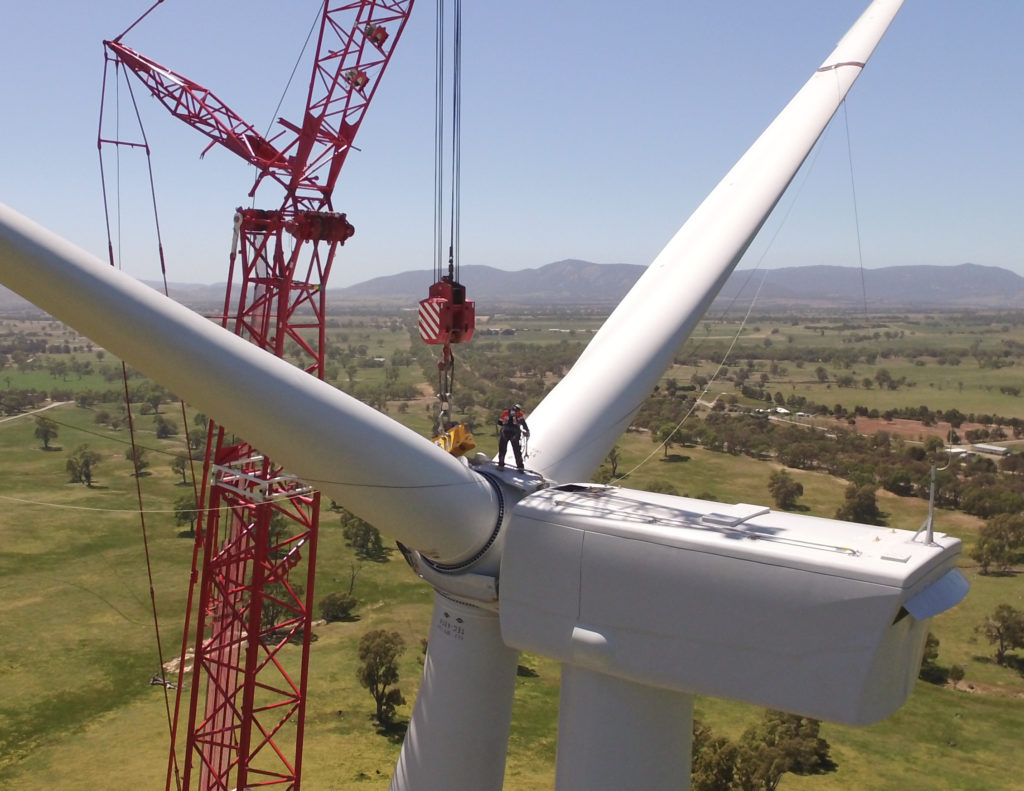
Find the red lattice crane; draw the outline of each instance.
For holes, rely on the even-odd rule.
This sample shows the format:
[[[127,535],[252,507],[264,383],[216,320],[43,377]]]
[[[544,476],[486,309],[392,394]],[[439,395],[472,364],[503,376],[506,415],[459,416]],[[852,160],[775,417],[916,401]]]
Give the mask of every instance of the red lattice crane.
[[[221,426],[209,424],[189,604],[196,623],[185,623],[166,787],[215,791],[269,786],[299,790],[311,628],[320,494]],[[279,209],[237,209],[222,325],[279,356],[298,347],[306,371],[323,379],[325,347],[325,286],[338,248],[355,232],[344,214],[333,211],[332,194],[342,166],[411,11],[414,0],[366,0],[362,2],[325,2],[320,13],[319,37],[303,116],[298,123],[278,118],[280,130],[270,138],[260,134],[211,91],[125,46],[119,38],[105,43],[108,61],[134,75],[172,114],[211,139],[206,151],[218,144],[257,168],[250,198],[269,179],[285,192]],[[181,683],[188,662],[195,667],[187,701]],[[186,743],[180,757],[177,741],[183,735]],[[259,383],[253,382],[253,398],[259,398]]]

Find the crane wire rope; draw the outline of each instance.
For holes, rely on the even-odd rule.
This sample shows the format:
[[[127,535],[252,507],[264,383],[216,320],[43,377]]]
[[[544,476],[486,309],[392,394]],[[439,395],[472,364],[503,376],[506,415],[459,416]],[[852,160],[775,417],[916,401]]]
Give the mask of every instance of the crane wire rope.
[[[645,457],[638,462],[634,467],[614,479],[613,484],[627,478],[649,462],[656,453],[667,447],[675,435],[692,415],[701,402],[701,398],[707,395],[712,385],[725,366],[747,323],[762,288],[767,278],[767,272],[764,272],[761,281],[735,334],[728,348],[722,357],[713,375],[709,379],[702,392],[695,398],[689,408],[662,441]]]
[[[434,143],[434,270],[435,282],[447,274],[457,281],[459,274],[461,187],[461,44],[462,37],[461,14],[461,0],[453,0],[452,24],[451,125],[451,145],[448,154],[450,171],[446,174],[445,152],[447,83],[446,47],[447,47],[445,0],[437,0],[435,35],[435,106]],[[448,175],[448,245],[447,270],[444,265],[445,185],[445,176]]]
[[[279,117],[280,110],[289,91],[293,80],[304,56],[315,29],[318,19],[322,19],[324,7],[326,4],[326,0],[322,0],[320,4],[319,9],[315,15],[302,45],[297,56],[277,104],[268,122],[263,136],[265,140],[270,140],[270,132],[273,127],[274,119]]]
[[[701,393],[673,428],[655,448],[628,471],[613,479],[614,484],[627,478],[649,462],[654,455],[665,447],[693,414],[702,397],[706,395],[726,364],[748,320],[768,277],[768,269],[762,272],[761,280],[751,300],[745,315],[727,350]],[[782,229],[787,225],[790,215],[817,164],[822,148],[820,144],[815,146],[809,168],[802,168],[802,174],[792,198],[756,265],[750,271],[742,286],[719,315],[719,321],[723,321],[749,282],[760,268]],[[865,320],[868,315],[868,305],[857,195],[855,184],[853,154],[846,99],[840,102],[843,115],[849,175],[856,239],[858,261]],[[697,342],[694,351],[700,348],[702,342]],[[826,135],[831,126],[826,127]]]
[[[447,47],[445,0],[437,0],[435,31],[435,98],[434,155],[434,283],[444,280],[454,283],[459,283],[461,179],[461,0],[452,0],[452,28],[451,119],[451,146],[448,154],[450,171],[446,174],[445,159],[445,126],[447,93],[446,89],[447,79],[446,53]],[[438,364],[438,383],[437,392],[440,403],[434,427],[435,437],[444,434],[451,425],[451,395],[454,389],[455,363],[450,341],[443,344],[441,360]],[[447,268],[444,263],[445,181],[448,177],[448,245]]]
[[[435,282],[440,280],[442,275],[443,216],[444,124],[444,33],[445,25],[444,0],[436,0],[435,27],[435,65],[434,130],[434,194],[433,198],[434,208],[434,250],[433,273]]]
[[[686,421],[691,418],[702,398],[706,396],[726,365],[750,317],[768,277],[769,270],[760,270],[764,261],[782,230],[787,224],[793,210],[817,163],[821,150],[821,145],[815,146],[809,167],[801,170],[801,176],[794,193],[760,256],[741,286],[719,314],[717,321],[722,324],[732,308],[757,272],[761,272],[761,279],[748,305],[746,312],[729,345],[703,389],[680,419],[656,447],[629,470],[616,477],[610,482],[614,484],[624,480],[648,463],[658,452],[663,450],[680,430]],[[693,353],[700,351],[704,338],[694,345]]]
[[[449,261],[449,274],[455,281],[459,281],[461,190],[461,0],[454,0],[453,22],[454,26],[453,37],[452,115],[451,168],[451,192],[450,201],[451,207]]]
[[[846,137],[847,158],[849,174],[853,217],[855,229],[858,263],[860,277],[861,293],[865,319],[868,317],[868,301],[866,285],[864,263],[861,231],[859,217],[859,207],[856,189],[855,171],[852,148],[852,140],[850,132],[846,100],[841,103]]]
[[[114,76],[115,92],[115,137],[113,141],[103,141],[103,110],[106,99],[107,69],[111,60],[105,56],[97,147],[99,161],[109,261],[110,265],[120,269],[118,262],[123,261],[121,198],[121,123],[120,64],[115,62]],[[173,739],[174,726],[168,684],[164,675],[165,661],[156,596],[149,533],[146,521],[146,511],[139,466],[141,450],[137,442],[127,364],[121,360],[124,400],[130,439],[130,460],[133,466],[138,514],[146,568],[156,649],[160,669],[158,673],[163,691],[165,714],[169,733]],[[150,146],[130,81],[126,77],[125,82],[142,143],[130,144],[141,149],[145,152],[151,206],[164,294],[169,294],[164,251],[162,240]],[[115,203],[117,214],[117,253],[115,257],[110,225],[110,210],[103,159],[103,142],[114,142],[116,168]],[[191,453],[185,404],[181,400],[180,404],[184,425],[194,497],[198,498],[194,459]]]

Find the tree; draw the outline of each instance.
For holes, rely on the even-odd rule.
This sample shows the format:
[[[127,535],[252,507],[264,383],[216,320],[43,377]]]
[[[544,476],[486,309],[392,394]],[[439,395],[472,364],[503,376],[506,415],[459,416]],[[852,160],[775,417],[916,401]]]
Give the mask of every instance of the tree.
[[[836,770],[837,766],[829,755],[830,746],[827,741],[819,736],[820,724],[818,720],[769,709],[760,724],[747,729],[741,737],[736,761],[734,787],[738,791],[774,791],[785,773],[804,775],[822,774]]]
[[[949,670],[937,664],[940,642],[933,633],[928,632],[918,676],[921,680],[935,684],[944,684],[950,676]]]
[[[381,536],[378,530],[353,514],[343,511],[340,518],[343,535],[348,545],[355,549],[357,556],[364,559],[383,561],[388,559],[389,550],[384,548]]]
[[[778,460],[787,466],[796,469],[811,469],[817,466],[823,454],[818,442],[810,441],[798,441],[784,445],[778,449]]]
[[[768,488],[777,507],[783,510],[792,510],[796,505],[797,498],[803,495],[804,491],[802,484],[792,478],[786,470],[775,470],[770,476]]]
[[[653,441],[658,443],[663,446],[664,454],[663,458],[667,458],[671,447],[677,442],[676,427],[670,424],[667,424],[660,427],[652,436]]]
[[[135,477],[140,477],[145,470],[151,464],[146,457],[146,449],[138,446],[129,446],[125,451],[125,459],[133,463]]]
[[[988,574],[991,566],[995,566],[1001,571],[1008,571],[1014,563],[1024,539],[1024,515],[1004,513],[992,517],[980,529],[977,542],[971,552],[971,556],[979,565],[982,574]]]
[[[998,605],[993,613],[976,630],[992,643],[996,645],[996,662],[1001,665],[1006,664],[1006,654],[1010,651],[1024,646],[1024,612],[1018,610],[1007,604],[1003,603]]]
[[[265,584],[261,601],[261,629],[265,631],[287,630],[293,628],[300,617],[304,591],[304,585],[290,585],[282,581],[273,581]]]
[[[396,706],[406,703],[398,687],[394,686],[399,681],[398,658],[405,650],[404,640],[397,631],[374,630],[367,633],[361,638],[357,655],[362,663],[355,673],[361,685],[368,689],[376,704],[376,721],[385,728],[393,722]]]
[[[175,422],[162,415],[157,415],[155,419],[155,429],[157,437],[163,439],[176,435],[178,432],[178,428]]]
[[[1024,544],[1024,515],[1017,513],[1001,513],[988,520],[984,527],[1003,534],[1011,548],[1018,549]]]
[[[163,399],[162,394],[159,390],[152,390],[146,394],[145,401],[152,409],[155,414],[159,414],[159,407]]]
[[[98,465],[101,459],[99,453],[90,449],[86,443],[76,448],[67,460],[66,467],[72,483],[82,483],[88,487],[92,486],[94,468]]]
[[[614,445],[608,453],[606,460],[610,468],[611,476],[613,478],[617,477],[618,465],[621,460],[621,451],[618,445]]]
[[[319,603],[321,617],[327,622],[352,620],[352,611],[358,602],[350,593],[337,592],[326,595]]]
[[[1001,570],[1006,570],[1011,566],[1014,555],[1006,541],[1005,535],[1000,531],[989,530],[987,525],[981,528],[977,541],[970,554],[971,558],[979,564],[980,573],[987,576],[993,566]]]
[[[724,791],[731,788],[734,777],[736,760],[739,749],[737,744],[725,737],[713,735],[711,729],[698,719],[694,718],[693,725],[691,779],[690,791]]]
[[[181,476],[181,483],[186,485],[187,481],[186,474],[189,464],[189,458],[184,454],[177,454],[170,464],[172,471]]]
[[[841,520],[871,525],[885,525],[886,514],[879,510],[875,496],[875,487],[869,484],[861,485],[852,483],[846,488],[844,505],[837,510],[835,518]]]
[[[187,523],[189,526],[188,534],[194,537],[195,529],[195,523],[198,517],[198,510],[194,494],[186,494],[176,499],[174,503],[174,512],[175,522],[179,527]]]
[[[58,437],[59,429],[58,424],[53,420],[43,416],[37,416],[36,420],[35,437],[43,443],[43,450],[50,451],[50,442]]]

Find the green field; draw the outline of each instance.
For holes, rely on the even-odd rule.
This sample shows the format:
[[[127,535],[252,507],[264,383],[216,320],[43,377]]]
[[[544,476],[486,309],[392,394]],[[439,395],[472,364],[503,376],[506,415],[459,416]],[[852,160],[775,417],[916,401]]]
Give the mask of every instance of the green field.
[[[41,450],[32,415],[0,420],[0,442],[5,474],[0,521],[0,662],[6,691],[0,703],[0,790],[162,787],[167,763],[168,726],[164,690],[148,682],[159,666],[135,482],[125,451],[129,435],[95,423],[100,404],[85,408],[68,404],[44,412],[60,424],[53,451]],[[956,689],[920,683],[905,707],[887,721],[862,729],[823,725],[839,771],[816,777],[784,776],[785,789],[1021,789],[1010,759],[1024,729],[1024,679],[1016,670],[993,663],[991,646],[973,630],[999,602],[1024,608],[1024,584],[1018,574],[980,576],[965,557],[962,565],[973,586],[966,602],[935,619],[931,629],[940,641],[940,665],[963,664],[967,673]],[[355,679],[357,641],[370,628],[397,629],[406,639],[400,685],[409,704],[399,709],[399,720],[408,720],[420,676],[419,645],[428,630],[432,593],[393,551],[387,563],[361,562],[353,593],[360,602],[354,622],[319,625],[312,653],[303,787],[309,791],[386,788],[400,747],[377,733],[370,719],[374,703]],[[834,386],[840,367],[828,366],[832,388],[816,380],[815,365],[778,362],[788,371],[769,375],[771,391],[795,389],[821,403],[890,407],[898,403],[1020,417],[1019,398],[999,391],[998,383],[1013,382],[1013,365],[987,370],[969,356],[952,368],[932,362],[916,366],[914,347],[874,365],[854,364],[858,380],[882,367],[917,384],[892,391]],[[193,546],[174,520],[172,502],[185,490],[169,463],[184,447],[183,436],[157,440],[151,415],[138,417],[138,441],[149,450],[150,467],[140,480],[164,662],[178,653]],[[768,479],[777,464],[690,447],[676,449],[666,458],[647,432],[629,432],[620,441],[622,485],[641,489],[655,481],[672,484],[680,493],[729,501],[769,502]],[[520,661],[536,673],[519,677],[505,783],[513,791],[553,786],[560,668],[551,660],[527,655]],[[887,326],[922,348],[940,343],[969,349],[973,340],[1001,349],[1001,340],[1024,341],[1024,330],[1015,325],[997,336],[975,334],[976,325],[947,318],[893,318]],[[492,324],[517,328],[515,336],[481,336],[482,342],[547,344],[586,339],[597,322],[593,317],[539,318],[491,317]],[[785,345],[846,347],[843,332],[806,329],[818,322],[761,319],[742,336],[749,353]],[[347,589],[354,556],[343,541],[337,515],[325,509],[320,532],[317,596]],[[351,317],[331,329],[338,345],[362,346],[383,359],[410,348],[409,333],[365,317]],[[811,514],[832,516],[843,500],[846,482],[819,472],[789,471],[805,488],[800,503]],[[700,698],[697,714],[723,734],[735,737],[760,714],[747,705]],[[925,518],[926,502],[878,491],[879,504],[893,526],[915,530]],[[85,442],[102,455],[93,489],[67,482],[67,453]],[[432,401],[388,402],[388,413],[427,433]],[[961,513],[940,510],[936,528],[972,543],[981,520]],[[21,371],[9,365],[0,372],[5,389],[54,386],[47,370]],[[345,389],[384,382],[386,367],[357,367],[351,382],[343,366],[336,379]],[[697,364],[681,363],[670,373],[681,382],[712,368],[713,355],[700,352]],[[400,366],[398,379],[431,392],[419,365]],[[739,328],[726,322],[695,333],[724,344]],[[495,438],[486,429],[477,437],[484,452],[494,452]],[[769,371],[771,360],[755,358],[755,370]],[[185,421],[170,403],[159,410]],[[92,349],[74,352],[79,359],[96,358]]]

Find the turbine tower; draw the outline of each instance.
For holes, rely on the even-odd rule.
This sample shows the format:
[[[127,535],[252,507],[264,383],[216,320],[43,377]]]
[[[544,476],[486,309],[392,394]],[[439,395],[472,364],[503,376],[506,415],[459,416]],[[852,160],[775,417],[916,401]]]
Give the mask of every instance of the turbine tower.
[[[603,459],[740,258],[845,96],[901,5],[901,0],[875,0],[810,79],[684,225],[591,341],[578,363],[531,414],[533,472],[501,472],[487,459],[461,460],[357,401],[245,342],[117,272],[7,208],[0,208],[0,281],[115,353],[272,455],[281,465],[401,542],[414,569],[437,589],[423,682],[392,784],[394,791],[501,789],[518,651],[531,650],[563,663],[556,789],[686,788],[689,774],[693,694],[721,696],[849,724],[869,724],[894,712],[911,692],[931,618],[966,595],[966,582],[955,568],[961,542],[939,533],[924,541],[916,533],[782,513],[745,502],[731,505],[583,483]],[[261,394],[241,413],[233,405],[256,381]]]

